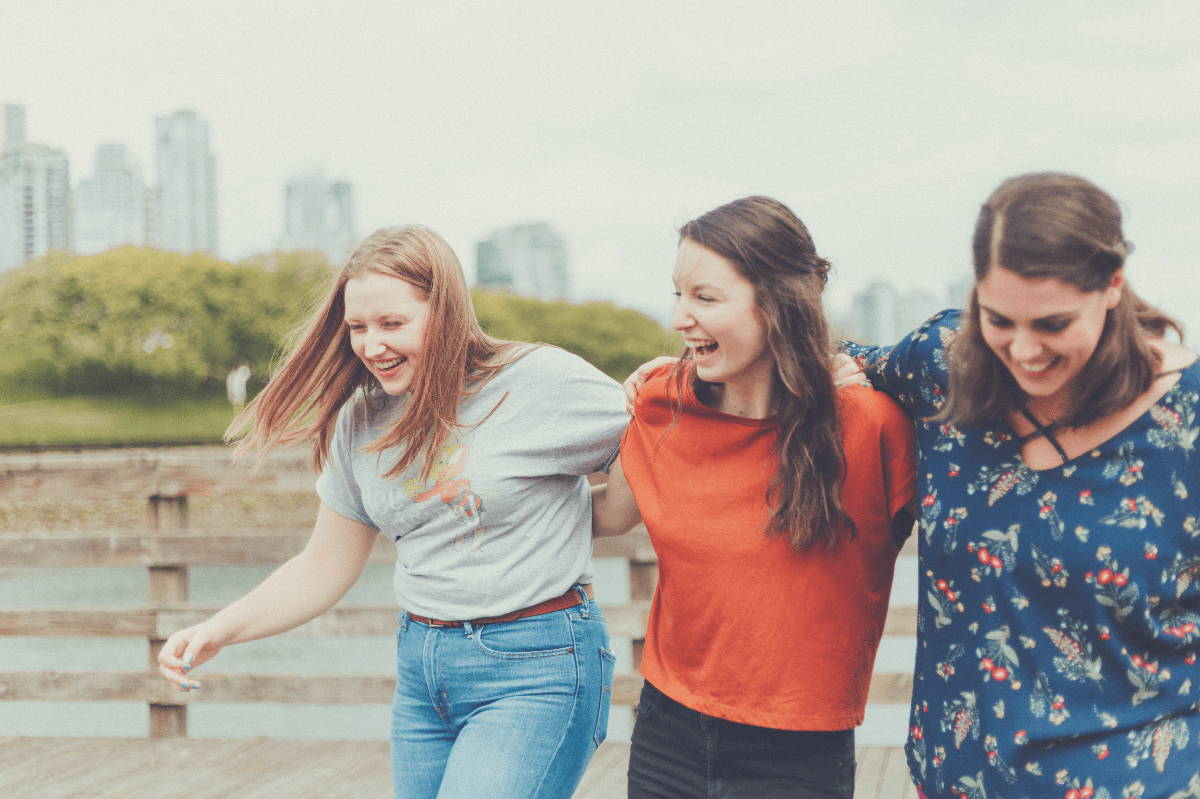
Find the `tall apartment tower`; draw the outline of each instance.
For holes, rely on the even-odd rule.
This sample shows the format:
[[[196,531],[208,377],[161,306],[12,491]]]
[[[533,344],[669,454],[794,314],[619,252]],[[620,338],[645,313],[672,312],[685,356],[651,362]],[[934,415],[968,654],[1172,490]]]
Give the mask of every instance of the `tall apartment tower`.
[[[565,240],[548,223],[529,223],[502,229],[477,245],[477,283],[480,287],[508,290],[518,294],[549,299],[564,299],[568,297],[568,260]]]
[[[75,250],[81,254],[95,254],[126,244],[143,245],[147,239],[147,220],[146,193],[140,169],[122,144],[108,143],[99,146],[96,152],[93,177],[80,181],[75,194]]]
[[[4,104],[0,116],[0,150],[6,150],[26,142],[26,117],[24,105]]]
[[[25,140],[25,108],[6,104],[3,109],[4,129],[4,148],[0,155],[0,271],[21,266],[31,259],[40,257],[55,249],[68,249],[72,247],[71,197],[68,159],[63,151]]]
[[[280,250],[310,250],[322,252],[331,265],[340,266],[348,257],[357,243],[354,221],[353,191],[349,183],[328,181],[319,172],[295,177],[287,183],[285,191],[285,228],[280,243]]]
[[[944,303],[938,298],[921,288],[910,288],[902,293],[889,283],[877,280],[853,296],[849,331],[855,340],[865,344],[892,345],[917,328],[932,315],[944,307]]]
[[[156,118],[156,151],[157,183],[153,217],[155,221],[152,243],[163,249],[183,252],[204,251],[215,254],[218,249],[216,175],[215,158],[209,150],[209,125],[191,110],[179,110],[170,116]]]

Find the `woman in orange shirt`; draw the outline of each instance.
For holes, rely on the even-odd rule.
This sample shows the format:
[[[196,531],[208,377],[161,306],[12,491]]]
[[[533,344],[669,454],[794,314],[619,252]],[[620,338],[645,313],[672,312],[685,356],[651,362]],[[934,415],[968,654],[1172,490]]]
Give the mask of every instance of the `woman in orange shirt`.
[[[634,415],[606,488],[593,495],[594,535],[622,534],[644,519],[659,558],[660,575],[649,622],[641,673],[647,678],[637,710],[629,767],[629,797],[853,797],[854,729],[863,719],[869,680],[887,609],[895,558],[914,521],[915,468],[912,425],[890,400],[862,386],[837,392],[830,370],[831,345],[820,302],[829,264],[818,256],[805,226],[785,205],[766,197],[749,197],[724,205],[683,226],[674,277],[677,298],[671,325],[683,334],[687,350],[677,365],[660,367],[639,390]]]

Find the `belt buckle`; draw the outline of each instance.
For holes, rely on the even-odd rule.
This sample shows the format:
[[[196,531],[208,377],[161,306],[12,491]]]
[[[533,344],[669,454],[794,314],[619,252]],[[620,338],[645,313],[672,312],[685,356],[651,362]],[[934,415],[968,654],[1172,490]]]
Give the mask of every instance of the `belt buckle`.
[[[428,625],[429,626],[435,628],[452,628],[460,625],[460,623],[443,621],[442,620],[430,619]]]

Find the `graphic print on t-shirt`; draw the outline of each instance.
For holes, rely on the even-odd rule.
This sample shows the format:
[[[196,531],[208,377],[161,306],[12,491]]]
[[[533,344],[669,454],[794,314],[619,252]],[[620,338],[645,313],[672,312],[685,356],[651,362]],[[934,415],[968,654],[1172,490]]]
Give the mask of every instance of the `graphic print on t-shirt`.
[[[480,548],[482,535],[484,531],[482,499],[472,491],[469,479],[460,476],[465,471],[469,452],[468,445],[461,443],[453,443],[445,446],[439,450],[429,474],[434,485],[423,491],[419,478],[410,478],[404,482],[406,493],[416,502],[424,502],[436,497],[441,499],[458,517],[469,524],[473,522],[471,551]],[[456,550],[462,549],[469,533],[465,531],[456,536],[454,545]]]

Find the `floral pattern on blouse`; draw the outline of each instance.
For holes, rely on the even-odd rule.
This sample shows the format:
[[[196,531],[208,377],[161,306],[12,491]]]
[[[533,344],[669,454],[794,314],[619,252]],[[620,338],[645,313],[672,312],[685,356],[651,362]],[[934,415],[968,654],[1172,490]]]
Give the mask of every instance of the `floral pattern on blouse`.
[[[927,420],[943,408],[948,377],[946,349],[956,335],[960,312],[946,310],[892,348],[843,345],[877,387],[895,397],[915,421],[920,496],[918,646],[907,754],[914,779],[930,799],[1200,799],[1200,521],[1200,455],[1195,446],[1200,427],[1200,365],[1193,364],[1153,407],[1109,441],[1059,467],[1035,472],[1023,464],[1020,441],[1006,422],[961,429]]]

